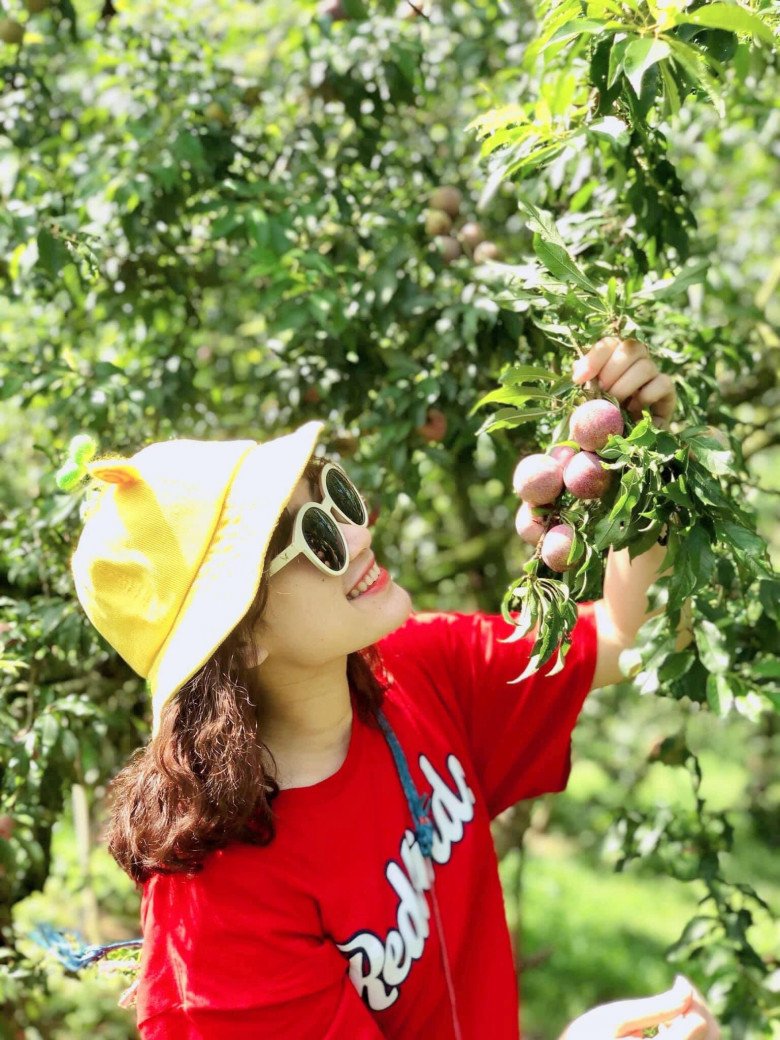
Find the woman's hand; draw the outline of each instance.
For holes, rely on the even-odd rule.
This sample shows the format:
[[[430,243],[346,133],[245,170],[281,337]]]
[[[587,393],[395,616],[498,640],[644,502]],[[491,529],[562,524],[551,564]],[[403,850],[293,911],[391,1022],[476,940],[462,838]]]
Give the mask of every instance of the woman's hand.
[[[660,372],[654,361],[650,358],[648,348],[637,340],[608,336],[598,341],[595,346],[575,363],[572,370],[572,381],[581,385],[591,379],[596,379],[600,388],[609,393],[637,420],[641,418],[643,407],[650,410],[653,423],[659,428],[667,428],[676,405],[676,392],[671,378]]]
[[[619,1001],[597,1007],[579,1017],[567,1027],[560,1040],[616,1040],[620,1038],[640,1038],[649,1027],[658,1027],[657,1036],[663,1040],[720,1040],[721,1034],[719,1027],[706,1005],[703,997],[688,979],[679,974],[672,989],[654,996]]]

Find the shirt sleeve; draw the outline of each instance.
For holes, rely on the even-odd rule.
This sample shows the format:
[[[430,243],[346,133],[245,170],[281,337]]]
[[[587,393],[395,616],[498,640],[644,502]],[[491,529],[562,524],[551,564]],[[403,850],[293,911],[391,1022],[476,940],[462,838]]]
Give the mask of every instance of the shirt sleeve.
[[[406,622],[379,644],[388,670],[400,679],[417,677],[435,689],[441,709],[451,714],[462,729],[491,819],[520,800],[566,789],[571,768],[571,735],[596,672],[597,632],[593,601],[578,604],[578,614],[563,668],[554,675],[547,674],[557,665],[557,652],[540,670],[520,682],[509,684],[523,673],[530,659],[535,635],[529,634],[516,642],[500,642],[515,631],[500,613],[414,612]]]
[[[144,939],[137,1003],[137,1029],[142,1040],[253,1040],[283,1037],[287,1040],[338,1040],[347,1036],[362,1040],[380,1040],[382,1034],[372,1013],[360,997],[348,974],[348,964],[330,939],[323,935],[317,902],[289,879],[291,873],[277,863],[266,864],[261,855],[265,850],[238,845],[214,852],[198,875],[155,875],[145,886],[141,910]]]

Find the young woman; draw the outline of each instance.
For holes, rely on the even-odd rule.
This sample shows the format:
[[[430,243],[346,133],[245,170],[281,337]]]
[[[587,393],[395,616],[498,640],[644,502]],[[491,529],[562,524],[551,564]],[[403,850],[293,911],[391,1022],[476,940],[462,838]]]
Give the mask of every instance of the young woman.
[[[504,642],[513,630],[498,613],[414,612],[409,595],[376,560],[364,501],[342,468],[314,451],[324,424],[313,422],[271,442],[175,440],[148,445],[130,459],[100,459],[86,468],[98,482],[71,565],[79,598],[93,624],[146,681],[152,700],[153,736],[112,782],[108,850],[142,890],[143,949],[136,1004],[138,1029],[145,1040],[248,1040],[255,1037],[330,1040],[518,1038],[518,991],[489,821],[516,801],[565,788],[570,770],[570,736],[588,691],[616,681],[620,641],[603,602],[582,604],[563,669],[510,685],[528,663],[532,639]],[[565,1040],[606,1040],[657,1025],[667,1040],[717,1040],[718,1028],[700,996],[682,976],[668,994],[597,1007],[568,1026]],[[669,417],[669,388],[643,363],[625,380],[637,358],[617,344],[608,353],[600,344],[589,354],[594,376],[606,372],[618,398]]]

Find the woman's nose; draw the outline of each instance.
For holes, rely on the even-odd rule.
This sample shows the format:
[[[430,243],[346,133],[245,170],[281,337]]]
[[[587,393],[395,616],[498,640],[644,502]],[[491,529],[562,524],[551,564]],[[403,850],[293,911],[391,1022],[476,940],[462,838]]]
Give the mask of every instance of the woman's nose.
[[[364,551],[370,547],[372,542],[372,535],[370,531],[367,527],[361,527],[351,524],[339,524],[348,546],[351,561],[356,558]]]

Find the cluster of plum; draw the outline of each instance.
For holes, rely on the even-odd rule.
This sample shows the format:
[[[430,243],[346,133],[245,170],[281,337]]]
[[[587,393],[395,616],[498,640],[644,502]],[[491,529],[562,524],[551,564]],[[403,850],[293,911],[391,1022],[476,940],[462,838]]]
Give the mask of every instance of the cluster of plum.
[[[502,259],[499,248],[495,243],[486,240],[486,235],[482,225],[472,220],[464,222],[459,228],[455,229],[454,224],[459,217],[463,194],[455,186],[444,186],[436,187],[429,200],[429,208],[426,213],[425,224],[426,233],[433,239],[433,244],[448,265],[463,255],[464,251],[477,263]]]
[[[548,518],[564,488],[577,499],[586,500],[600,499],[608,492],[614,473],[604,467],[597,452],[603,448],[611,434],[623,434],[624,424],[620,409],[605,399],[593,399],[577,407],[570,416],[570,438],[578,447],[562,444],[554,446],[545,454],[540,453],[527,456],[518,463],[513,476],[513,488],[523,501],[516,518],[516,531],[523,540],[536,546],[542,538],[540,554],[543,561],[552,571],[565,572],[578,561],[567,562],[574,536],[572,527],[564,523],[548,526]]]

